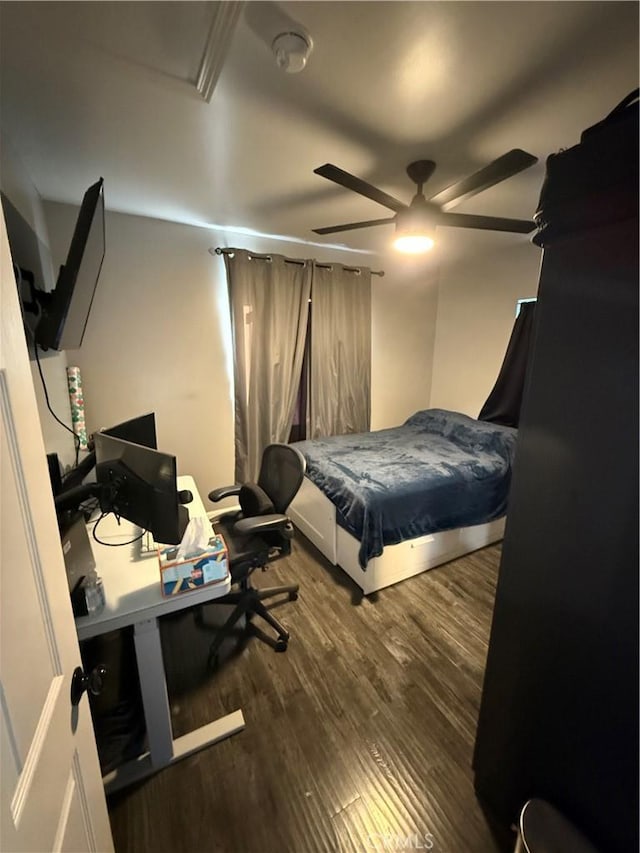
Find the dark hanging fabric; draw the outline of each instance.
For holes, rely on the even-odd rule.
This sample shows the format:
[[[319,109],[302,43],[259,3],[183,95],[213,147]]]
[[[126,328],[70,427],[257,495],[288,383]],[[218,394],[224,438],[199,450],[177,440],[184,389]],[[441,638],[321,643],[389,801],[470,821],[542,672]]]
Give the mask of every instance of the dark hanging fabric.
[[[478,417],[481,420],[513,427],[518,427],[525,378],[529,354],[536,302],[523,302],[513,328],[505,356],[497,380]]]

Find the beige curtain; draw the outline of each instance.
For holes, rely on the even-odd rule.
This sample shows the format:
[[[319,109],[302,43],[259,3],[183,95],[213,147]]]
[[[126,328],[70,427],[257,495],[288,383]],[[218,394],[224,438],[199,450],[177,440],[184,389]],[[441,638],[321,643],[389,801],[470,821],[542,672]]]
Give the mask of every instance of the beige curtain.
[[[234,348],[236,482],[256,481],[263,449],[271,442],[287,442],[292,423],[301,372],[307,326],[313,262],[288,262],[280,255],[255,256],[243,250],[234,250],[233,255],[224,254],[229,294]]]
[[[335,263],[330,266],[313,264],[311,328],[308,438],[369,431],[370,427],[371,342],[371,274],[369,269],[349,270]]]

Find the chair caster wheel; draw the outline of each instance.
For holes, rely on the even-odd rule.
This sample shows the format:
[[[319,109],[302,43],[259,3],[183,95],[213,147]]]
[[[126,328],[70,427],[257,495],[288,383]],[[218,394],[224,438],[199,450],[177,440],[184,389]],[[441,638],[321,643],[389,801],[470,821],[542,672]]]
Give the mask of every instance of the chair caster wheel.
[[[289,594],[289,601],[295,601],[297,600],[299,596],[298,592],[292,592],[290,593]]]
[[[288,641],[281,638],[276,641],[275,646],[275,652],[286,652],[288,645]]]

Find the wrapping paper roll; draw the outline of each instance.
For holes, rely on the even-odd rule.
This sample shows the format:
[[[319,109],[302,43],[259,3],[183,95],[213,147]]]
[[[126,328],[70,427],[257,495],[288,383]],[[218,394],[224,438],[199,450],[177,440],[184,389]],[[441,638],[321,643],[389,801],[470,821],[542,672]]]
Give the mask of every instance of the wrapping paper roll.
[[[67,367],[67,375],[71,414],[73,431],[78,438],[80,443],[80,450],[88,450],[82,386],[82,381],[79,367],[73,366]]]

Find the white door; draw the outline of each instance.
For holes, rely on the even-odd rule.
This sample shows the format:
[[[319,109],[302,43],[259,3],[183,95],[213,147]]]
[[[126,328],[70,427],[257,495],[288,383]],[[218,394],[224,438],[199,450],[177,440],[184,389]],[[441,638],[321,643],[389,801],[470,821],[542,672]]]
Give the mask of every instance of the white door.
[[[4,853],[59,851],[81,853],[114,850],[87,697],[83,696],[78,707],[72,710],[70,688],[74,668],[81,665],[78,643],[72,614],[38,414],[4,220],[0,210],[0,566],[0,849]]]

